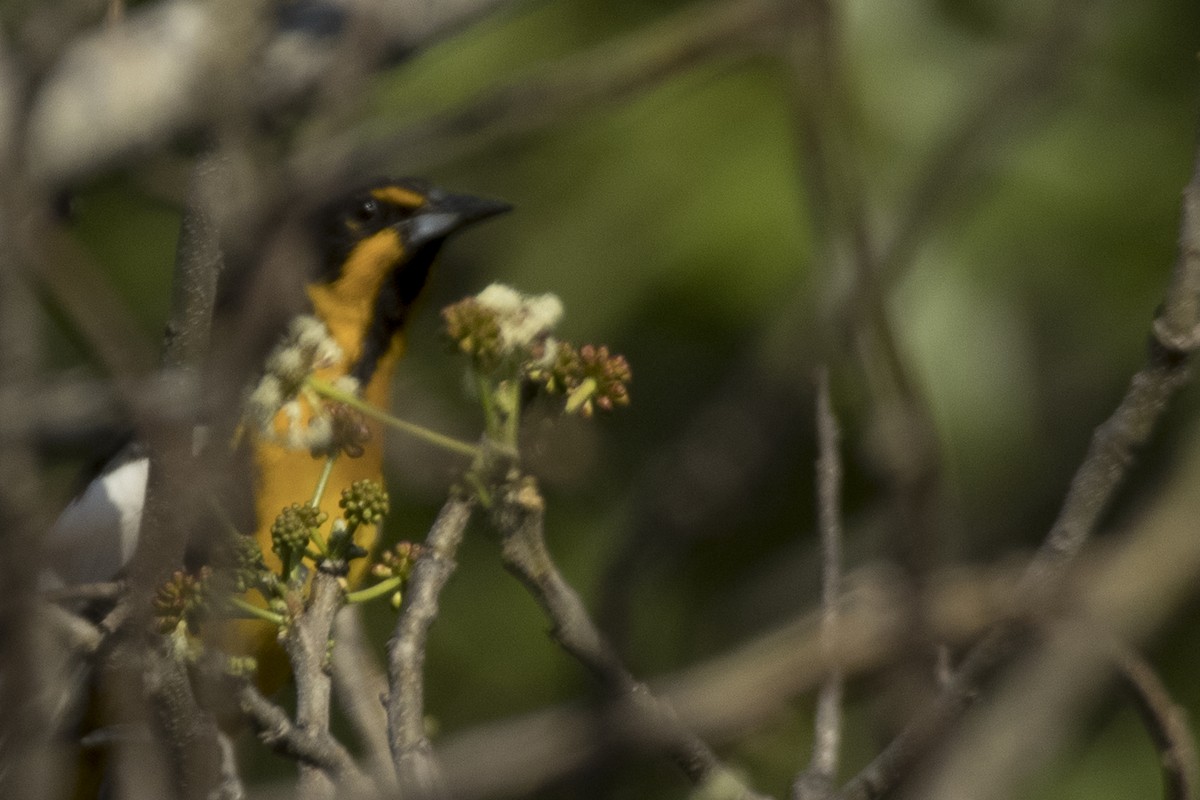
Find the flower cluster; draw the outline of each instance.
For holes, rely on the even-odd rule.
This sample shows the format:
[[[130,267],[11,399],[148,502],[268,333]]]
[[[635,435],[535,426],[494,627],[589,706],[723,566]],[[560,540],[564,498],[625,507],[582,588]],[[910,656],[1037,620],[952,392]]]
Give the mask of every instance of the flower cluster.
[[[231,537],[230,545],[232,552],[232,587],[238,594],[262,586],[267,569],[261,549],[253,537],[235,532]]]
[[[343,353],[323,322],[311,316],[300,316],[292,321],[283,339],[267,360],[264,374],[246,401],[246,420],[260,436],[291,449],[308,449],[318,456],[344,451],[351,455],[362,452],[362,445],[369,433],[360,415],[338,404],[326,402],[308,387],[308,379],[319,370],[334,366],[343,360]],[[359,384],[352,376],[341,376],[334,383],[337,389],[350,394],[357,394]]]
[[[590,416],[597,410],[609,411],[629,403],[629,386],[632,376],[627,360],[604,346],[585,345],[579,348],[554,338],[553,334],[563,315],[562,302],[554,295],[524,295],[507,286],[494,283],[478,294],[446,308],[443,313],[447,333],[459,351],[471,357],[475,371],[500,384],[514,378],[539,386],[549,393],[566,396],[566,412]],[[506,414],[515,413],[516,409],[501,399],[495,404]]]
[[[271,528],[272,544],[273,550],[282,557],[291,552],[304,550],[311,538],[328,519],[328,515],[311,505],[294,503],[288,507],[284,508],[275,520]]]
[[[352,458],[360,457],[365,452],[365,445],[371,437],[371,432],[362,413],[343,403],[327,402],[324,407],[331,427],[329,445],[326,449],[314,448],[314,455],[333,455],[337,453],[343,453]]]
[[[379,560],[371,569],[371,575],[396,586],[390,597],[391,605],[398,610],[402,601],[402,589],[407,583],[412,571],[413,566],[423,549],[422,545],[412,542],[402,541],[392,548],[381,553]]]
[[[376,481],[365,479],[355,482],[342,492],[338,507],[343,508],[343,516],[351,530],[363,524],[376,524],[390,511],[390,499],[385,489]]]
[[[461,352],[471,357],[477,369],[484,373],[493,373],[506,364],[517,366],[530,360],[540,361],[553,354],[556,347],[552,334],[563,314],[562,302],[554,294],[524,295],[503,284],[492,284],[475,296],[463,300],[444,309],[442,313],[448,335]]]
[[[157,590],[153,605],[157,629],[160,633],[169,634],[179,629],[181,625],[185,626],[188,633],[195,634],[198,629],[200,620],[207,611],[210,598],[209,584],[213,571],[208,567],[202,567],[194,576],[181,570],[176,570],[168,581]]]
[[[549,393],[566,395],[565,410],[569,413],[578,413],[589,418],[597,408],[606,412],[629,403],[628,385],[632,378],[631,368],[624,356],[610,353],[607,346],[584,345],[577,350],[567,342],[559,346],[554,360],[549,366],[533,371],[530,377],[541,384]]]

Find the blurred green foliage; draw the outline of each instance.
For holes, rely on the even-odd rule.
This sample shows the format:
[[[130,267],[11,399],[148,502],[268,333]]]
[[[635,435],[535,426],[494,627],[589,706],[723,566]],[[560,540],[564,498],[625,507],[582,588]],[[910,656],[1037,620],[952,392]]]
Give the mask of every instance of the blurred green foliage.
[[[566,304],[565,337],[610,344],[634,365],[633,407],[581,434],[565,424],[536,430],[537,446],[554,454],[553,436],[568,436],[573,448],[540,465],[549,490],[548,534],[568,576],[593,604],[602,604],[607,569],[638,535],[620,638],[636,674],[657,675],[724,649],[814,603],[818,567],[813,544],[811,403],[804,387],[823,349],[821,305],[834,278],[814,259],[786,64],[759,57],[720,60],[676,76],[623,104],[597,107],[538,134],[508,141],[432,177],[447,186],[506,198],[517,212],[456,241],[447,252],[401,379],[401,407],[470,437],[477,418],[436,333],[435,308],[498,279],[530,292],[554,291]],[[1096,5],[1086,11],[1087,41],[1054,99],[1039,109],[1014,108],[1015,131],[977,159],[967,188],[928,237],[888,303],[900,343],[934,412],[945,463],[944,557],[980,559],[1040,540],[1094,427],[1107,415],[1142,356],[1148,325],[1175,256],[1179,193],[1189,176],[1196,125],[1196,58],[1200,8],[1183,0]],[[887,233],[902,215],[926,155],[973,101],[982,82],[1014,57],[1037,16],[1036,4],[954,0],[848,4],[842,18],[870,219]],[[587,675],[551,645],[534,602],[500,569],[486,530],[472,529],[431,639],[428,706],[443,732],[587,694]],[[382,76],[368,101],[372,123],[385,129],[456,105],[497,81],[517,81],[685,4],[550,0],[516,6]],[[162,328],[178,214],[142,193],[134,171],[81,192],[77,232],[151,336]],[[1029,789],[1031,798],[1150,797],[1159,792],[1155,754],[1127,708],[1113,706]],[[809,745],[811,702],[805,698],[729,752],[763,790],[781,795]],[[858,401],[843,404],[851,567],[885,554],[880,535],[858,525],[877,498]],[[422,537],[454,469],[451,463],[432,476],[393,475],[392,536]],[[1193,607],[1155,646],[1169,684],[1200,717],[1198,618]],[[867,680],[852,685],[845,771],[865,763],[880,743]],[[685,788],[672,771],[650,763],[629,782],[606,777],[591,796],[569,791],[546,796],[679,797]],[[1135,499],[1169,465],[1197,404],[1190,392],[1125,496]],[[739,434],[737,408],[720,410],[758,380],[773,390],[771,439]],[[865,395],[851,348],[833,354],[837,394],[848,401]],[[664,498],[710,489],[718,503],[694,496],[703,518],[680,517]],[[753,479],[722,496],[722,471],[753,465]],[[392,618],[383,606],[371,617],[381,646]]]

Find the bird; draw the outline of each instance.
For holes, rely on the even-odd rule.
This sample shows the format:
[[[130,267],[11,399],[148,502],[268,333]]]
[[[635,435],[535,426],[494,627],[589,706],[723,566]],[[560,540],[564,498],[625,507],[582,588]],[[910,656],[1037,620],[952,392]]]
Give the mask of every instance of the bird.
[[[303,277],[304,314],[290,325],[291,334],[307,335],[300,321],[316,325],[325,334],[328,351],[318,361],[316,376],[324,381],[352,386],[364,402],[386,410],[396,364],[404,354],[406,325],[429,277],[431,268],[446,239],[464,228],[509,210],[512,206],[499,200],[453,193],[416,178],[380,178],[347,192],[321,207],[307,225],[313,235],[316,254],[314,273]],[[324,475],[324,488],[315,505],[331,519],[339,515],[338,501],[342,491],[365,479],[383,482],[383,430],[378,422],[363,419],[367,431],[353,456],[326,460],[286,439],[296,420],[296,408],[276,403],[260,425],[245,424],[240,446],[250,449],[254,520],[253,535],[270,569],[278,570],[281,562],[272,547],[272,525],[281,511],[296,503],[307,503]],[[61,514],[48,533],[47,548],[49,567],[42,584],[50,588],[110,580],[119,575],[136,547],[149,471],[146,453],[134,444],[113,460]],[[281,662],[276,630],[260,620],[229,623],[221,638],[222,649]],[[356,532],[354,544],[369,552],[378,538],[377,525],[365,525]],[[346,577],[349,586],[361,579],[366,559],[358,559]],[[283,681],[259,677],[260,686],[273,691]],[[312,408],[301,422],[310,421]]]

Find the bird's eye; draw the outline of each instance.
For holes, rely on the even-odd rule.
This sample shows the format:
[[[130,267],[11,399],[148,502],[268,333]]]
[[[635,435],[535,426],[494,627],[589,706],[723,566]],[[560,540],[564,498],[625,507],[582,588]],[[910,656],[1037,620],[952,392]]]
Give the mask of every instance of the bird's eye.
[[[378,201],[372,198],[368,198],[360,203],[354,210],[353,215],[356,220],[363,223],[368,223],[377,219],[381,212],[380,205]]]

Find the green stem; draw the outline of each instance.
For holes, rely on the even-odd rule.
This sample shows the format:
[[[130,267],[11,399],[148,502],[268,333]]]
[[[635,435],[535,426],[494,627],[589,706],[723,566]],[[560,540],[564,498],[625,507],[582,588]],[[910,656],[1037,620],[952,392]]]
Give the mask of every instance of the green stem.
[[[346,593],[345,597],[346,603],[363,603],[392,593],[402,585],[403,579],[394,575],[373,586],[360,590]]]
[[[517,447],[520,413],[520,380],[510,380],[505,385],[506,398],[505,403],[507,414],[505,420],[504,437],[502,441],[513,449]]]
[[[336,458],[336,454],[328,456],[319,479],[312,499],[309,505],[313,508],[319,508],[322,497],[328,484]]]
[[[472,369],[472,374],[475,379],[476,387],[484,415],[485,428],[490,439],[495,439],[499,426],[493,394],[493,388],[485,376],[476,369]]]
[[[307,385],[319,394],[351,407],[369,417],[377,420],[392,428],[454,453],[472,458],[477,457],[480,451],[476,446],[431,430],[422,426],[400,419],[378,409],[352,394],[341,390],[325,381],[310,377],[307,380]]]
[[[573,413],[589,399],[594,395],[598,387],[596,380],[589,377],[580,383],[568,396],[565,406],[566,413]]]
[[[318,509],[330,479],[337,455],[336,453],[327,457],[327,458],[315,489],[314,494],[309,504],[313,509]],[[310,534],[310,541],[315,544],[322,556],[328,553],[328,547],[324,537],[320,534],[319,530],[314,528]],[[314,558],[313,561],[319,561],[319,558]]]
[[[493,498],[485,483],[475,471],[467,473],[465,477],[467,481],[471,486],[483,507],[487,509],[491,509],[493,502]]]
[[[282,625],[285,621],[282,615],[254,605],[239,597],[233,597],[229,599],[233,606],[250,617],[267,621],[277,625]]]

